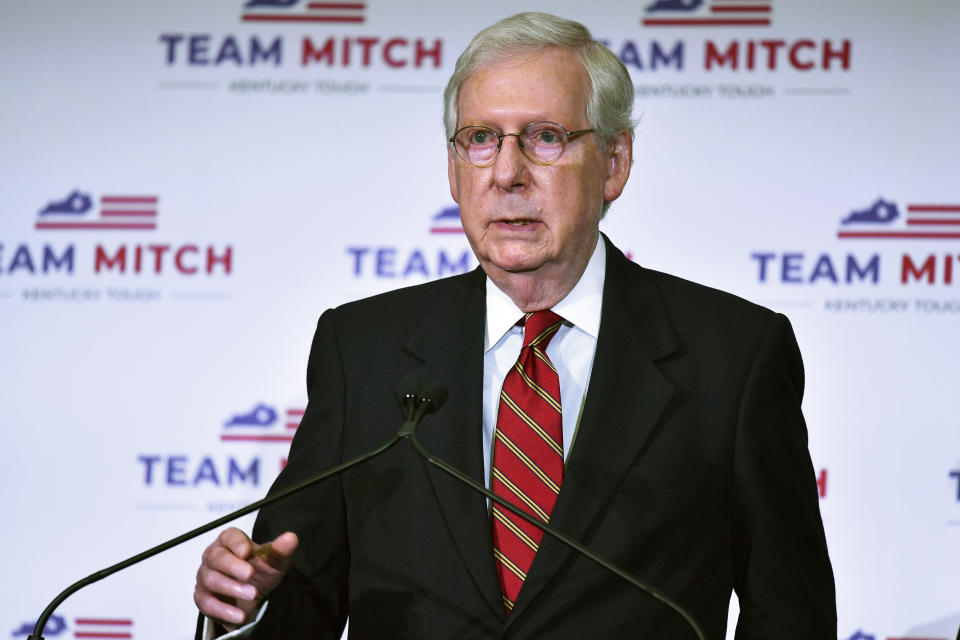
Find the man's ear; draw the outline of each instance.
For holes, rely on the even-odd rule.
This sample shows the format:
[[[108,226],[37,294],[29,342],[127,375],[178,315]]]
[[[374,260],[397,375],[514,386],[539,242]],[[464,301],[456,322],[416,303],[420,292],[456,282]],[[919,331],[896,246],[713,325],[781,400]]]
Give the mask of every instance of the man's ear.
[[[611,202],[621,195],[631,171],[632,161],[632,135],[625,131],[617,135],[615,139],[609,143],[606,153],[607,169],[608,173],[604,185],[604,201]]]
[[[457,160],[455,153],[451,145],[448,143],[447,147],[448,155],[448,176],[450,191],[453,200],[459,204],[457,182],[455,172],[455,164]]]

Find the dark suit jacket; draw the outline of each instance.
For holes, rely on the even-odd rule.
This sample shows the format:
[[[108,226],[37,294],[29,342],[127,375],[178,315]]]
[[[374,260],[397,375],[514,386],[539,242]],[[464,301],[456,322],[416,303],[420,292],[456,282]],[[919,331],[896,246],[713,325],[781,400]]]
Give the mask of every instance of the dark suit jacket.
[[[835,595],[801,409],[803,368],[787,318],[727,294],[634,265],[609,243],[599,339],[587,399],[551,523],[669,595],[695,615],[711,639],[723,639],[731,588],[737,588],[741,610],[737,638],[836,639]],[[349,613],[351,639],[424,638],[475,639],[694,638],[692,631],[674,611],[550,539],[544,540],[511,616],[505,614],[492,561],[490,523],[485,500],[424,463],[404,441],[379,458],[260,513],[253,537],[262,541],[290,528],[302,538],[292,570],[272,596],[256,638],[337,638]],[[422,381],[442,381],[450,388],[447,405],[424,421],[417,434],[426,449],[484,483],[481,442],[481,397],[485,275],[478,271],[354,302],[322,314],[308,365],[309,404],[277,487],[292,483],[389,440],[403,419],[392,392],[405,373],[416,373]]]

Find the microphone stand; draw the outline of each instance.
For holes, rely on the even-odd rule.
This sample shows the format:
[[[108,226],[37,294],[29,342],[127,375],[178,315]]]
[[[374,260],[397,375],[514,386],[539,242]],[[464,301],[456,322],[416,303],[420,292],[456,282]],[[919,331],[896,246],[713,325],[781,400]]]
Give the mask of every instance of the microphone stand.
[[[555,539],[662,602],[682,616],[694,630],[699,640],[706,640],[704,633],[691,614],[661,591],[641,581],[613,563],[601,557],[572,538],[541,522],[487,489],[462,472],[443,461],[434,457],[422,447],[416,437],[416,430],[425,415],[435,411],[446,401],[447,389],[440,385],[433,385],[421,393],[416,392],[417,382],[413,376],[404,376],[398,391],[402,404],[407,410],[406,420],[395,435],[378,448],[328,469],[312,477],[284,489],[109,567],[98,571],[76,582],[59,593],[44,610],[27,640],[44,640],[42,633],[50,617],[64,600],[77,591],[122,570],[208,532],[276,501],[280,500],[380,455],[403,439],[407,439],[418,454],[428,463],[500,505]]]
[[[689,612],[660,590],[640,580],[613,563],[603,558],[571,537],[536,519],[518,507],[498,496],[459,470],[440,459],[436,458],[423,448],[416,437],[417,422],[407,421],[397,435],[407,438],[415,450],[425,461],[506,509],[560,542],[668,606],[680,615],[690,625],[699,640],[706,640],[706,636],[698,623]],[[428,391],[423,394],[422,402],[431,402]]]

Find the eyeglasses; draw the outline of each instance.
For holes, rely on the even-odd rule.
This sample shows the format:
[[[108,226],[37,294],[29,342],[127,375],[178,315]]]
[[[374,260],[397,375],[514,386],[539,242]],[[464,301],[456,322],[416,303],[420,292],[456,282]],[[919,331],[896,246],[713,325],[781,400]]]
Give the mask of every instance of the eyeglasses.
[[[557,161],[563,153],[566,144],[577,137],[595,131],[591,128],[569,132],[561,125],[551,122],[535,122],[525,126],[519,133],[501,133],[487,127],[475,125],[467,126],[460,129],[448,140],[454,147],[459,157],[466,163],[481,168],[490,166],[495,162],[505,138],[511,136],[517,136],[520,150],[526,158],[539,165],[549,165]]]

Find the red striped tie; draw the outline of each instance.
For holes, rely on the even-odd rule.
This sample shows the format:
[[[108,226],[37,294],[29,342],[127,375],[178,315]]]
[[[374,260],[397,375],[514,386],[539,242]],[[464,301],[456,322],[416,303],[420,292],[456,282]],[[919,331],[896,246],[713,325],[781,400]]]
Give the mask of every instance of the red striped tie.
[[[562,324],[562,318],[549,309],[528,314],[524,318],[524,344],[517,362],[506,376],[501,393],[493,450],[493,491],[545,523],[549,520],[563,478],[563,445],[559,380],[556,370],[546,354],[547,345]],[[494,555],[504,603],[508,613],[512,609],[542,539],[542,532],[494,503],[492,510]]]

